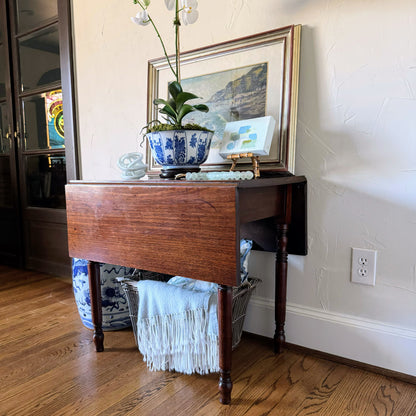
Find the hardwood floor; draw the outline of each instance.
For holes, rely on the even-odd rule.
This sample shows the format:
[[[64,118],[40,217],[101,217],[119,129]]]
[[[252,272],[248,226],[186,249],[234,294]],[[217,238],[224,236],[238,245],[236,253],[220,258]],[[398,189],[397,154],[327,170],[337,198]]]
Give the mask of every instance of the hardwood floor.
[[[279,357],[273,354],[270,346],[258,339],[244,336],[240,345],[233,353],[233,399],[230,407],[218,404],[217,374],[206,376],[187,376],[175,373],[148,371],[135,345],[131,330],[104,333],[106,352],[96,354],[93,346],[91,332],[81,324],[73,298],[70,280],[0,266],[1,300],[0,310],[0,415],[37,416],[159,415],[164,416],[224,415],[333,416],[353,415],[374,416],[396,415],[401,416],[416,416],[416,386],[390,378],[286,349]]]

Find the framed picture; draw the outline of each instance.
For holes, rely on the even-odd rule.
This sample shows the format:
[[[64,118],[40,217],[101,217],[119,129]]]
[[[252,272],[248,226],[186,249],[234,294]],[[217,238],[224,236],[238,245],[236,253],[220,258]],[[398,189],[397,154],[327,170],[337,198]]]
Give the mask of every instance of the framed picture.
[[[202,166],[202,170],[228,170],[230,162],[223,158],[220,154],[225,127],[228,122],[271,116],[276,120],[276,126],[271,142],[269,154],[260,158],[262,171],[294,173],[298,86],[300,41],[301,25],[282,28],[190,51],[181,53],[181,82],[184,89],[202,97],[199,101],[208,105],[211,110],[207,113],[192,113],[183,121],[203,125],[215,131],[208,159]],[[165,57],[149,61],[148,70],[148,100],[147,117],[149,122],[159,118],[157,107],[152,103],[155,98],[168,98],[168,83],[174,80]],[[152,158],[147,142],[147,161],[150,174],[159,172],[159,168]],[[251,163],[238,165],[250,169]]]

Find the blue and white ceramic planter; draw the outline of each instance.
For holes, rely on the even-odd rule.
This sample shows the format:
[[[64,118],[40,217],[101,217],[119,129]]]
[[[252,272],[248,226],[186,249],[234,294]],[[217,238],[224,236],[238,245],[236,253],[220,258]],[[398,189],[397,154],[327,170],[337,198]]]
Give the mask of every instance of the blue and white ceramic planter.
[[[101,291],[102,299],[102,326],[104,331],[116,330],[125,328],[131,326],[127,299],[120,285],[116,279],[118,277],[131,276],[135,269],[107,264],[100,264]],[[91,310],[91,305],[87,264],[87,260],[72,258],[72,270],[73,290],[76,302],[82,323],[89,329],[93,329]]]
[[[194,172],[200,170],[199,166],[206,161],[208,155],[213,134],[212,132],[199,130],[167,130],[148,133],[147,136],[153,156],[156,162],[162,166],[162,172],[161,177],[170,178],[179,173]]]

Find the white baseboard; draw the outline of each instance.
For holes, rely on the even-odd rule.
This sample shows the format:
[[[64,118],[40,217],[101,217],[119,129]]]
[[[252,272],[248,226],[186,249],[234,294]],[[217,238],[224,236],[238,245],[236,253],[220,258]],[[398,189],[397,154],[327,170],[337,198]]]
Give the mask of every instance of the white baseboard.
[[[286,342],[293,344],[335,355],[379,367],[410,375],[416,377],[416,331],[409,329],[395,327],[379,322],[303,306],[289,303],[287,307],[286,322]],[[274,334],[274,302],[270,299],[253,296],[250,301],[244,326],[245,331],[272,338]]]

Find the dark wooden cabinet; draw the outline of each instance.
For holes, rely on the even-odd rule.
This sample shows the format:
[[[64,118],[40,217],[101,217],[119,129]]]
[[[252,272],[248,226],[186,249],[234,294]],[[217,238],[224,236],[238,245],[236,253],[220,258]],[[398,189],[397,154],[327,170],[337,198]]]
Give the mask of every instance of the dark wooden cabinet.
[[[5,264],[19,266],[23,265],[23,252],[19,194],[17,168],[15,132],[15,123],[13,85],[10,34],[9,10],[8,3],[3,0],[0,3],[0,263]]]
[[[24,267],[50,273],[70,274],[70,260],[68,255],[64,188],[68,178],[77,178],[74,139],[74,116],[72,100],[72,59],[69,0],[0,0],[0,27],[0,219],[0,262]]]

